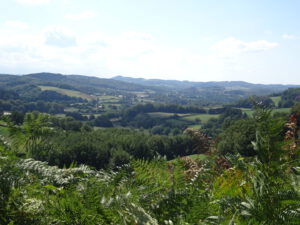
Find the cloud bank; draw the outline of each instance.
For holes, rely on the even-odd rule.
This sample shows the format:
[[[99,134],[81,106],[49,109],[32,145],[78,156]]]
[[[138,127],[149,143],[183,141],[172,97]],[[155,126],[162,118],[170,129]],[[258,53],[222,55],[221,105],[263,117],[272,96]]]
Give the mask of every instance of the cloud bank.
[[[212,79],[219,80],[238,79],[234,77],[224,77],[227,73],[237,74],[243,69],[240,63],[244,56],[253,54],[258,55],[278,47],[279,43],[263,40],[259,40],[247,42],[232,37],[221,40],[211,44],[209,52],[204,54],[193,50],[193,49],[169,47],[165,46],[149,33],[141,32],[125,32],[114,35],[99,32],[81,33],[77,33],[63,26],[49,26],[35,33],[26,29],[21,32],[15,27],[12,26],[9,30],[0,30],[0,71],[12,73],[26,73],[46,71],[53,72],[59,72],[69,74],[82,74],[109,77],[119,74],[138,77],[178,79],[181,80],[186,79],[207,81]],[[8,22],[12,25],[17,23]]]
[[[294,35],[288,34],[284,34],[283,33],[282,38],[287,39],[296,39],[298,38]]]
[[[76,46],[76,39],[75,35],[72,34],[72,32],[65,28],[60,26],[51,26],[53,27],[49,27],[44,31],[45,41],[46,44],[52,46],[64,48],[75,46]]]
[[[8,20],[7,22],[6,20],[4,24],[9,27],[14,27],[20,29],[25,29],[29,28],[29,25],[27,23],[20,21],[12,20]]]
[[[227,56],[239,54],[244,53],[256,53],[269,50],[275,48],[279,46],[279,44],[275,42],[269,42],[265,40],[260,40],[251,42],[247,42],[240,40],[237,39],[233,37],[231,37],[224,40],[218,42],[212,46],[212,50],[216,52],[217,54],[223,56],[221,55]]]

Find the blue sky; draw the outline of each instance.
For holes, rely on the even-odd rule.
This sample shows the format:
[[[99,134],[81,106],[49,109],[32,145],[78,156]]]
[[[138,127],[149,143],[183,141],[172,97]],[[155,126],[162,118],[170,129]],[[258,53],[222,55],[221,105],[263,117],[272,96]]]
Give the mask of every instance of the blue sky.
[[[256,83],[271,83],[300,84],[300,1],[264,0],[208,0],[108,0],[8,0],[1,2],[0,27],[0,73],[22,74],[46,71],[67,74],[78,74],[105,77],[120,75],[136,77],[201,81],[241,80]]]

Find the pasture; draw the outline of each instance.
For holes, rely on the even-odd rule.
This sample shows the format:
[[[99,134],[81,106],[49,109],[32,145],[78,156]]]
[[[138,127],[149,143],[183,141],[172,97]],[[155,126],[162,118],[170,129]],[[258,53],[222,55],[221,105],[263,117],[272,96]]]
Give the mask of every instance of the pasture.
[[[57,92],[61,94],[66,95],[71,97],[75,97],[84,99],[91,100],[95,99],[95,97],[78,91],[66,89],[56,87],[48,86],[39,86],[39,88],[43,91],[44,91],[48,90]]]
[[[272,110],[272,112],[273,114],[278,112],[279,113],[290,113],[291,109],[292,108],[276,108]],[[250,117],[252,116],[255,110],[247,108],[239,108]]]
[[[281,96],[277,96],[275,97],[270,97],[271,99],[274,103],[277,108],[281,99]]]
[[[192,122],[197,122],[197,120],[201,121],[202,125],[203,123],[207,123],[209,119],[214,118],[218,118],[219,116],[219,114],[194,114],[190,115],[182,117],[182,119]]]

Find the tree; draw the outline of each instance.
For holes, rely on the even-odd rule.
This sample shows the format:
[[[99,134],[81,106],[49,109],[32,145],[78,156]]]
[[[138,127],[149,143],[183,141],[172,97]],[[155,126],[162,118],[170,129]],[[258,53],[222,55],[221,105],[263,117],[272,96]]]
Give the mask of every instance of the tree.
[[[49,127],[49,117],[47,114],[43,114],[38,112],[32,112],[25,115],[23,126],[19,127],[12,125],[10,125],[11,136],[13,140],[14,147],[17,151],[24,150],[28,157],[33,157],[42,154],[43,150],[47,145],[48,143],[46,140],[48,136],[53,132]]]
[[[24,114],[16,111],[13,111],[10,116],[11,121],[16,125],[21,125],[23,123],[24,119]]]
[[[93,121],[93,125],[95,126],[106,127],[113,127],[113,124],[112,123],[107,116],[99,116]]]
[[[251,156],[256,155],[256,153],[253,148],[252,141],[256,140],[255,139],[255,125],[253,120],[251,119],[246,119],[244,120],[240,120],[236,121],[228,127],[223,131],[221,133],[218,138],[219,140],[217,147],[219,152],[224,155],[228,154],[228,153],[232,154],[236,154],[238,153],[244,156]]]

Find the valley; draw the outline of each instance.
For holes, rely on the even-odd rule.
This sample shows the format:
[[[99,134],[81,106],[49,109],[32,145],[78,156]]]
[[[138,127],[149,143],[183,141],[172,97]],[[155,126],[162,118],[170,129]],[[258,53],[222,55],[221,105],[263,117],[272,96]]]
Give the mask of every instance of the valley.
[[[293,213],[297,208],[299,194],[291,180],[298,177],[299,157],[299,142],[300,90],[299,86],[273,85],[256,85],[243,82],[193,82],[133,79],[118,77],[113,79],[44,73],[19,76],[13,75],[0,75],[0,197],[5,200],[0,203],[0,224],[14,221],[18,224],[53,224],[57,221],[62,224],[227,224],[235,217],[239,224],[247,224],[249,216],[256,221],[269,221],[269,216],[261,217],[260,211],[271,211],[274,221],[291,221],[287,224],[297,224],[298,218]],[[263,186],[257,191],[257,182],[263,182]],[[279,211],[288,204],[288,210]],[[290,194],[281,196],[287,190]]]

